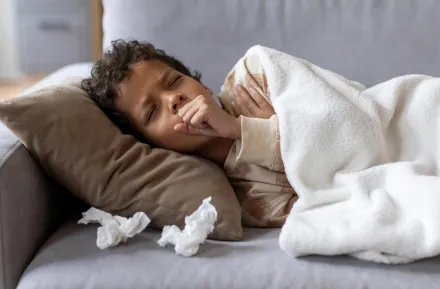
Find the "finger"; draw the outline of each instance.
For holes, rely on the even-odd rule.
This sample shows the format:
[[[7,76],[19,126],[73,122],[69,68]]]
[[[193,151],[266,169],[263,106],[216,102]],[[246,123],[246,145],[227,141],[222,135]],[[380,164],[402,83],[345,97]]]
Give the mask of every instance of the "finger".
[[[191,120],[196,113],[198,112],[199,108],[197,105],[193,105],[193,106],[186,110],[186,112],[182,113],[182,119],[185,124],[190,124]]]
[[[251,86],[248,90],[252,98],[260,108],[264,107],[269,105],[269,104],[265,98],[257,91],[255,87]]]
[[[214,137],[218,136],[216,132],[213,130],[209,128],[204,128],[204,129],[192,127],[181,123],[182,124],[177,124],[174,126],[174,130],[185,134],[194,135],[212,136]]]
[[[190,124],[191,127],[200,128],[200,129],[208,127],[208,124],[205,122],[207,121],[205,113],[201,111],[198,111],[192,118]]]
[[[256,81],[253,75],[246,73],[245,78],[245,84],[250,94],[260,108],[259,117],[264,118],[268,118],[272,116],[275,112],[270,101],[266,96],[265,92],[267,89],[267,84],[264,76],[259,80],[261,81]]]
[[[182,107],[178,110],[178,115],[181,117],[183,117],[188,111],[189,110],[196,104],[196,100],[193,100],[187,103]]]
[[[174,126],[174,129],[175,131],[187,134],[190,134],[189,131],[188,125],[187,125],[183,123],[179,123]]]
[[[205,113],[200,110],[200,103],[197,103],[186,112],[182,117],[183,121],[186,125],[190,125],[194,127],[202,129],[202,128],[206,128],[207,126],[204,119]]]
[[[253,115],[250,115],[255,117],[258,116],[260,108],[243,86],[238,86],[238,90],[237,101],[241,109],[247,108],[246,109]]]
[[[241,97],[237,97],[236,100],[236,106],[239,107],[241,115],[243,115],[247,117],[255,117],[244,103]]]
[[[187,125],[192,126],[192,127],[201,129],[209,127],[210,126],[206,123],[202,121],[198,118],[197,119],[197,114],[196,114]]]
[[[260,85],[255,80],[249,73],[246,73],[245,78],[245,84],[251,96],[260,107],[265,105],[269,103],[268,102],[267,100],[264,96],[263,97],[264,93],[261,89]]]
[[[250,73],[246,73],[245,76],[245,81],[244,81],[246,86],[248,87],[252,86],[256,87],[260,87],[260,85],[254,78]]]

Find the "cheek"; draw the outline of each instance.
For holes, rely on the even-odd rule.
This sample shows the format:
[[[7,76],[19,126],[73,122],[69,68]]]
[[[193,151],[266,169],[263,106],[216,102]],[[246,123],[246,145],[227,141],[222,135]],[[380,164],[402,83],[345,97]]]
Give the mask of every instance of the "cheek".
[[[174,128],[175,125],[182,122],[181,118],[177,115],[173,115],[168,113],[164,113],[164,114],[158,117],[157,122],[157,126],[156,126],[158,130],[165,134],[168,133],[175,133]]]
[[[212,96],[212,94],[210,90],[195,80],[191,79],[191,83],[186,87],[186,89],[185,93],[192,99],[193,99],[200,95],[211,96]]]
[[[175,141],[178,137],[179,133],[174,130],[174,126],[178,123],[180,123],[179,118],[171,115],[167,116],[159,117],[154,125],[149,132],[151,141],[155,142],[156,144],[161,145],[169,146],[169,144]]]

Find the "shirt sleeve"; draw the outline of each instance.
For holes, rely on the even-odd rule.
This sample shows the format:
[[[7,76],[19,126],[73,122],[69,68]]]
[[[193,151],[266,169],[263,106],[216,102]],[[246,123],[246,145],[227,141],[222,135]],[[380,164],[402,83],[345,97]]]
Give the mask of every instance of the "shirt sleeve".
[[[284,172],[284,167],[281,156],[280,149],[280,144],[278,120],[277,115],[274,114],[270,119],[250,118],[244,116],[240,116],[241,122],[241,129],[242,135],[241,140],[236,142],[237,159],[237,163],[246,163],[261,166],[274,171]]]

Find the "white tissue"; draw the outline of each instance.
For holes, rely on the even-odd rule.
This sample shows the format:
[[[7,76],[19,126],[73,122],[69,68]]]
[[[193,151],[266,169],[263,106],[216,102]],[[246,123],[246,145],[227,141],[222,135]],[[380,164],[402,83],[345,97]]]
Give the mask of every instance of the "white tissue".
[[[115,215],[115,216],[101,210],[92,207],[86,212],[82,213],[83,218],[78,221],[78,224],[99,223],[101,224],[97,231],[97,248],[104,249],[118,245],[121,242],[126,242],[126,240],[143,231],[151,221],[145,213],[141,212],[137,212],[131,218],[127,218]]]
[[[185,217],[185,227],[182,232],[176,225],[168,226],[164,226],[161,237],[158,241],[158,244],[162,247],[166,246],[169,243],[175,245],[175,250],[176,254],[188,257],[197,253],[200,244],[204,242],[209,234],[213,231],[215,223],[217,219],[217,212],[214,206],[210,202],[212,197],[208,197],[203,201],[201,205],[194,213],[189,216]]]

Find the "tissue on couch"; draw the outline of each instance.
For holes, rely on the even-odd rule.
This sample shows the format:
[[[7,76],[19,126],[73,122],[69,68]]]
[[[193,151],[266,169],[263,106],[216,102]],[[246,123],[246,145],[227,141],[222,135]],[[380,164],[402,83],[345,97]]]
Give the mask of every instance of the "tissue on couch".
[[[78,221],[78,224],[99,223],[101,224],[97,231],[97,246],[101,249],[105,249],[111,247],[116,246],[121,242],[126,242],[128,238],[130,238],[143,231],[151,221],[145,213],[141,212],[137,212],[131,218],[127,218],[115,215],[115,216],[101,210],[92,207],[86,212],[82,213],[83,218]]]
[[[185,218],[185,227],[182,232],[176,225],[168,226],[164,226],[161,238],[158,240],[158,244],[162,247],[166,246],[169,243],[175,245],[175,250],[176,254],[188,257],[197,253],[200,244],[204,242],[209,234],[214,230],[214,224],[217,219],[217,212],[214,206],[210,203],[211,197],[204,199],[200,207],[192,214]]]

